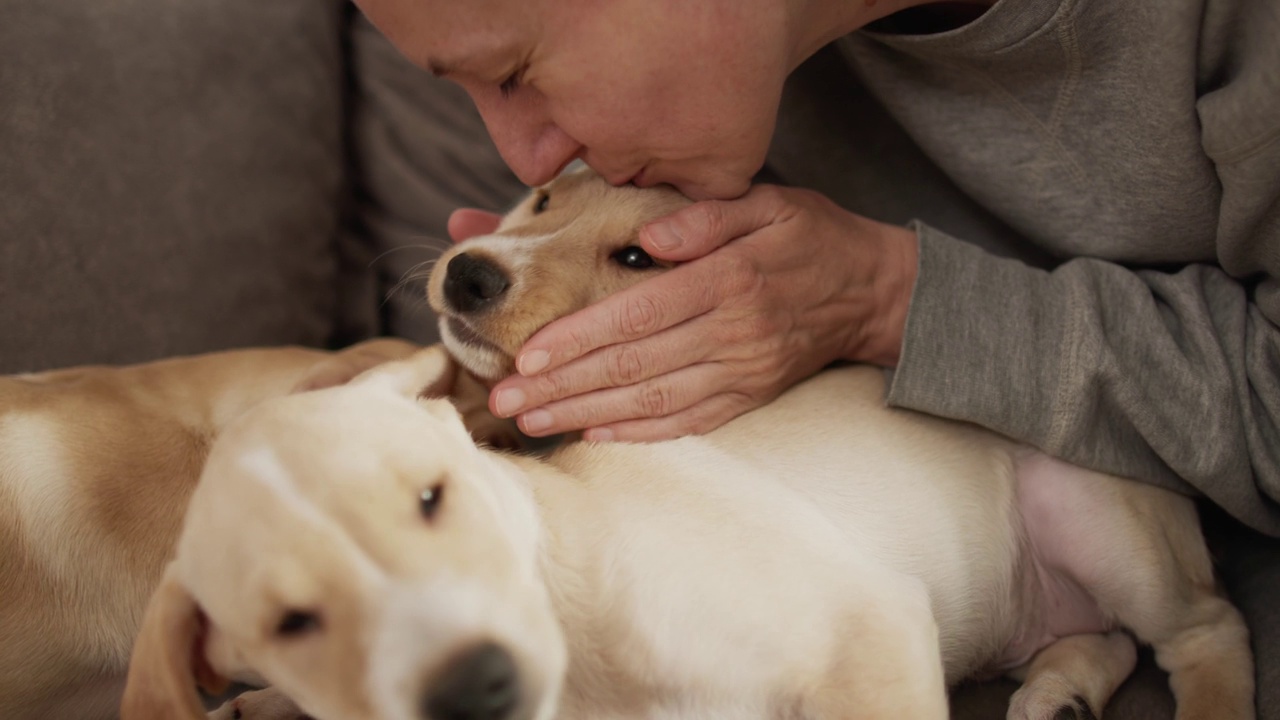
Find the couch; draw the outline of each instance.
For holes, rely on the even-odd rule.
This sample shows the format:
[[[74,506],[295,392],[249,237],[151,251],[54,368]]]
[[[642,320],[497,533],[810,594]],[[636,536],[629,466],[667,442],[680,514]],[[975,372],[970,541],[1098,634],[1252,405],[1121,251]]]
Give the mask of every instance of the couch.
[[[426,343],[435,339],[434,322],[421,294],[422,269],[446,242],[443,227],[450,210],[463,205],[501,209],[523,191],[501,162],[463,93],[408,65],[348,4],[337,0],[7,0],[0,9],[0,372],[9,373],[88,363],[122,363],[243,346],[293,344],[336,347],[373,335],[392,334]],[[897,223],[915,217],[998,250],[1007,242],[1008,229],[961,195],[869,98],[847,91],[849,69],[824,51],[794,76],[778,125],[791,139],[770,151],[769,177],[785,182],[811,185],[816,177],[795,160],[806,142],[831,148],[831,162],[851,170],[839,183],[823,172],[821,189],[852,210]],[[1207,509],[1206,520],[1226,583],[1254,629],[1261,718],[1280,720],[1280,545]],[[1113,720],[1171,719],[1172,703],[1163,675],[1147,656],[1106,712]],[[964,685],[952,701],[956,718],[1003,718],[1012,681]],[[847,103],[849,126],[834,127],[816,122],[811,102]],[[832,93],[792,92],[812,84],[833,86]],[[854,148],[836,139],[862,137]]]

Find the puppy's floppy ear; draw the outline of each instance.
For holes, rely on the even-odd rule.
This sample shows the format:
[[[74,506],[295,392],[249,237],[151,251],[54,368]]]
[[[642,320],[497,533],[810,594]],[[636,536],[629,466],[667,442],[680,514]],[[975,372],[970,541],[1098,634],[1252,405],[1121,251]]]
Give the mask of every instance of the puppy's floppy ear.
[[[203,720],[206,716],[196,690],[197,684],[212,693],[222,692],[228,684],[209,665],[205,655],[204,638],[207,620],[191,595],[177,580],[170,569],[151,598],[144,616],[141,630],[134,646],[121,708],[121,720]]]
[[[420,349],[409,342],[391,338],[378,338],[353,345],[330,355],[307,370],[295,385],[291,392],[303,392],[342,385],[370,369],[384,363],[405,358]]]
[[[403,360],[388,363],[370,369],[352,381],[351,385],[381,383],[404,396],[426,401],[422,406],[448,422],[458,421],[473,441],[508,449],[520,449],[525,445],[514,421],[496,418],[488,410],[488,388],[468,373],[451,357],[441,343],[426,348]]]
[[[421,350],[405,359],[380,365],[368,370],[352,380],[350,384],[384,384],[399,394],[413,398],[425,397],[432,398],[451,396],[458,373],[458,366],[440,343]]]

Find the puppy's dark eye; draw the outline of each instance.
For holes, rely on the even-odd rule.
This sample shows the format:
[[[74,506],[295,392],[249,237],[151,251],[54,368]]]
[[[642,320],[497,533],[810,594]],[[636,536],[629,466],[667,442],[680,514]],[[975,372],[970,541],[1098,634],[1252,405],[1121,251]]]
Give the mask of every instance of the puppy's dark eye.
[[[283,616],[276,629],[277,634],[283,637],[295,637],[319,629],[320,625],[320,618],[316,613],[303,611],[289,611]]]
[[[533,208],[533,212],[535,215],[543,212],[547,210],[549,205],[549,194],[541,193]]]
[[[442,500],[443,488],[440,484],[421,491],[419,500],[420,506],[420,511],[423,517],[429,520],[433,518],[437,511]]]
[[[647,269],[653,267],[655,263],[651,257],[642,248],[635,246],[628,246],[614,253],[611,257],[615,261],[624,267],[631,269]]]

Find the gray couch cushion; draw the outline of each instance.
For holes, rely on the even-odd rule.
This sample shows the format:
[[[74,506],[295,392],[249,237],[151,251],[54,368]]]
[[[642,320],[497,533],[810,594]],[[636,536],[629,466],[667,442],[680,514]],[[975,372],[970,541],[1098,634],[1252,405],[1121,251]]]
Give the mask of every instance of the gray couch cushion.
[[[335,0],[9,0],[0,25],[0,245],[0,373],[93,362],[121,362],[235,346],[284,343],[321,344],[330,339],[335,309],[335,251],[343,186],[341,5]]]

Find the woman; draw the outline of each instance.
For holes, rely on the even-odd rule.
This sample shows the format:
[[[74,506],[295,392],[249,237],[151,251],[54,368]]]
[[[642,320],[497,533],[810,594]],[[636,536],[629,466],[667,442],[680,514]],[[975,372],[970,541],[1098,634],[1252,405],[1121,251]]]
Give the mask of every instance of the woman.
[[[518,375],[496,386],[490,404],[535,436],[584,427],[594,439],[645,440],[710,430],[839,358],[880,364],[893,370],[888,403],[982,424],[1081,465],[1203,494],[1242,521],[1273,536],[1280,533],[1280,125],[1280,9],[1272,0],[1024,0],[923,4],[909,0],[609,0],[492,0],[470,3],[417,0],[357,0],[368,17],[415,63],[459,83],[471,96],[505,161],[526,184],[546,182],[572,159],[582,159],[615,183],[672,184],[701,202],[644,230],[639,241],[655,256],[686,264],[542,330],[522,349]],[[1261,717],[1280,707],[1280,618],[1271,595],[1280,584],[1280,551],[1247,535],[1232,544],[1227,575],[1255,634]],[[490,231],[496,216],[464,209],[449,219],[454,239]],[[810,190],[750,184],[763,171]]]
[[[536,436],[586,427],[589,439],[645,440],[710,430],[839,358],[895,367],[889,403],[979,423],[1083,465],[1176,487],[1187,481],[1241,520],[1271,534],[1280,533],[1280,285],[1280,22],[1275,4],[1264,0],[1105,2],[1062,0],[922,4],[916,0],[721,0],[693,3],[646,0],[452,3],[411,0],[360,0],[365,13],[411,60],[467,89],[506,162],[526,184],[545,183],[573,159],[582,159],[614,183],[672,184],[701,203],[645,229],[640,241],[654,256],[691,263],[545,329],[530,340],[518,358],[519,374],[494,389],[493,408]],[[889,113],[958,187],[1012,230],[1020,245],[1046,253],[1058,263],[1051,273],[980,250],[924,222],[905,227],[853,214],[811,191],[749,184],[766,159],[788,74],[832,41]],[[459,210],[449,224],[455,239],[489,231],[497,220],[490,214]],[[828,146],[813,153],[812,164],[830,163]]]

